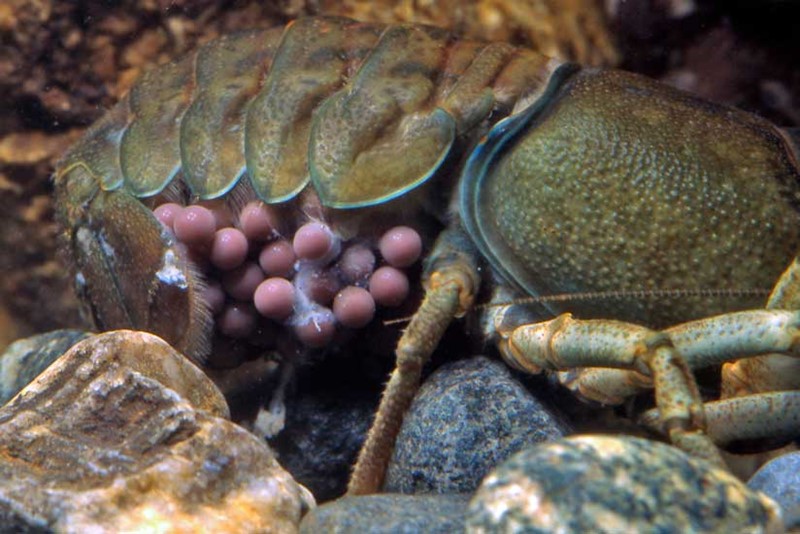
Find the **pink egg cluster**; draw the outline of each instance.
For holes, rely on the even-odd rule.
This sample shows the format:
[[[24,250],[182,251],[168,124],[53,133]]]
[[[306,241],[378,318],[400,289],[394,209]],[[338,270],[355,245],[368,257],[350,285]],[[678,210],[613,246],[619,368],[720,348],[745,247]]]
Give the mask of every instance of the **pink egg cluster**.
[[[188,247],[190,257],[203,272],[208,283],[204,297],[215,318],[218,331],[231,338],[246,338],[252,334],[262,318],[291,326],[297,338],[309,347],[323,347],[332,340],[339,326],[354,329],[366,326],[373,318],[378,307],[397,307],[405,301],[409,292],[409,280],[405,270],[419,260],[422,250],[422,241],[418,232],[406,226],[397,226],[383,233],[377,243],[356,239],[345,242],[323,221],[308,220],[289,237],[280,234],[277,211],[258,200],[244,206],[236,222],[226,209],[212,209],[199,205],[182,206],[174,203],[161,204],[154,211],[155,217],[174,233],[177,239]]]

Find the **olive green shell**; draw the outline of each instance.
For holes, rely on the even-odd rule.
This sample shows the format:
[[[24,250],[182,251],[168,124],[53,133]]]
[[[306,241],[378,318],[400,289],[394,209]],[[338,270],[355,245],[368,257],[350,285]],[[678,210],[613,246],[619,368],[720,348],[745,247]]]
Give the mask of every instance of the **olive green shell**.
[[[796,156],[780,131],[768,121],[739,110],[710,103],[644,77],[620,71],[583,69],[571,74],[569,64],[555,71],[542,97],[522,111],[498,123],[471,154],[460,181],[460,218],[484,258],[511,284],[527,295],[573,294],[587,291],[608,292],[671,289],[770,289],[800,249],[800,172]],[[632,298],[593,300],[550,306],[549,313],[572,312],[582,317],[611,317],[661,327],[729,311],[763,306],[763,296],[716,299],[693,295],[672,300]]]
[[[212,199],[225,195],[242,180],[249,180],[257,196],[269,204],[291,200],[311,181],[324,206],[347,208],[375,205],[403,194],[431,177],[448,154],[455,139],[490,117],[507,115],[518,100],[529,98],[546,78],[552,62],[540,54],[506,45],[456,40],[451,34],[436,28],[412,25],[383,26],[338,18],[306,18],[277,29],[241,32],[214,40],[182,60],[150,70],[132,88],[129,95],[96,124],[59,164],[57,179],[91,175],[104,191],[123,189],[140,199],[156,195],[180,175],[196,199]]]

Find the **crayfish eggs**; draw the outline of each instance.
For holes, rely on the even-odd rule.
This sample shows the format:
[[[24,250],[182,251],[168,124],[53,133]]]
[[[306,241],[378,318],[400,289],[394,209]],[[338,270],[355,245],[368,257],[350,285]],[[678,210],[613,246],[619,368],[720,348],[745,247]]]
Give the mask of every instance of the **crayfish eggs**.
[[[410,285],[408,272],[420,259],[423,246],[421,234],[408,226],[393,226],[374,235],[343,238],[333,225],[312,218],[293,224],[282,218],[280,209],[253,200],[235,214],[225,205],[182,205],[166,202],[155,208],[154,215],[185,247],[190,258],[202,274],[206,283],[203,296],[206,305],[214,315],[216,331],[226,336],[237,339],[250,337],[264,321],[289,326],[304,346],[323,347],[330,343],[341,328],[358,329],[370,324],[378,309],[397,307],[407,301]]]

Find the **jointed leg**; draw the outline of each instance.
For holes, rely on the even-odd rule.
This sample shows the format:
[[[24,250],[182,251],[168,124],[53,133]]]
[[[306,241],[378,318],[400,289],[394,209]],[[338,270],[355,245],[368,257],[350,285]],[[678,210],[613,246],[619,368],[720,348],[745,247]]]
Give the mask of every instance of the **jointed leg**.
[[[726,364],[725,369],[730,366],[737,370],[748,369],[761,369],[761,365],[768,363],[773,376],[762,377],[771,379],[773,385],[783,380],[787,382],[787,387],[771,389],[790,390],[800,377],[797,370],[799,360],[793,355],[800,349],[797,340],[800,335],[800,313],[781,310],[753,310],[727,314],[686,323],[664,330],[688,366],[693,370],[737,360],[735,364]],[[561,373],[562,382],[582,397],[606,404],[620,404],[627,397],[653,387],[651,378],[635,370],[615,368],[587,368]],[[745,366],[745,362],[757,362],[752,366]],[[737,377],[728,374],[729,381]]]
[[[658,428],[667,433],[675,444],[690,452],[713,459],[719,458],[710,436],[716,441],[717,437],[704,431],[705,424],[702,407],[690,369],[769,353],[796,354],[800,348],[800,313],[777,310],[756,310],[722,315],[679,325],[660,333],[633,324],[603,320],[577,321],[567,314],[543,323],[499,329],[501,351],[512,365],[535,372],[545,369],[558,370],[587,367],[612,367],[617,369],[592,369],[589,375],[595,382],[582,385],[580,373],[570,379],[573,386],[586,396],[605,402],[618,401],[624,393],[634,392],[639,385],[648,386],[650,378],[656,393],[656,402],[659,409]],[[797,418],[799,413],[797,400],[788,396],[774,399],[737,399],[736,403],[715,405],[713,415],[718,416],[725,410],[766,410],[770,407],[781,406],[783,420],[771,424],[768,418],[754,420],[752,426],[764,433],[781,433],[786,424],[785,418]],[[711,426],[713,431],[722,428],[716,424]],[[611,396],[605,395],[604,386],[611,392]],[[741,411],[735,417],[746,417]]]
[[[451,230],[441,235],[431,256],[424,300],[399,341],[396,353],[397,363],[383,394],[376,416],[365,443],[361,450],[348,487],[348,494],[353,495],[374,493],[379,490],[404,416],[419,387],[421,371],[435,349],[445,331],[454,318],[462,316],[470,307],[478,285],[478,276],[475,259],[471,247],[466,247],[463,237]]]
[[[789,439],[796,438],[800,429],[800,391],[783,391],[752,395],[730,399],[706,402],[704,406],[708,434],[716,444],[722,446],[735,441],[765,438]],[[641,418],[642,423],[655,429],[660,426],[660,414],[657,408],[645,412]]]
[[[722,461],[717,449],[705,433],[702,404],[692,373],[672,344],[669,336],[634,324],[604,320],[574,320],[570,314],[563,314],[555,319],[542,323],[518,326],[512,330],[498,333],[501,337],[500,348],[506,359],[517,367],[534,371],[544,369],[559,370],[582,367],[616,367],[633,370],[652,377],[656,393],[656,402],[661,410],[663,429],[675,444],[693,454],[710,460],[721,465]]]
[[[744,359],[724,365],[722,372],[722,398],[738,397],[748,394],[771,391],[783,391],[800,389],[800,358],[783,354],[768,354],[755,358]],[[779,279],[768,300],[766,308],[772,310],[800,310],[800,259],[796,258]]]

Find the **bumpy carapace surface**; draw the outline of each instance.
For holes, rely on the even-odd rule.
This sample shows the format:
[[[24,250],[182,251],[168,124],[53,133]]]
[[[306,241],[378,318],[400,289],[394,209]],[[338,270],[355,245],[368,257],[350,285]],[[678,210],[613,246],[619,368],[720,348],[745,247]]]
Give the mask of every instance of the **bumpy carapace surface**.
[[[99,328],[135,328],[156,333],[198,361],[209,353],[212,338],[263,336],[262,324],[292,324],[296,336],[310,346],[326,345],[343,324],[355,329],[373,317],[362,310],[403,302],[409,281],[404,272],[426,251],[425,285],[429,296],[407,330],[398,353],[429,354],[449,321],[468,310],[482,278],[490,278],[517,296],[575,292],[662,289],[771,288],[795,256],[800,244],[800,180],[796,154],[781,131],[759,117],[705,102],[630,73],[585,69],[505,44],[465,41],[436,28],[410,25],[385,26],[335,18],[309,18],[278,29],[237,33],[207,44],[183,60],[151,70],[63,159],[56,170],[58,210],[79,290]],[[758,298],[714,301],[689,298],[666,302],[655,300],[556,305],[515,316],[531,322],[565,311],[656,326],[762,305]],[[358,311],[337,315],[336,298]],[[648,367],[597,359],[596,365]],[[240,243],[231,249],[214,248],[216,240]],[[194,221],[205,218],[207,229],[194,234]],[[455,288],[455,301],[445,294],[442,284]],[[195,216],[196,204],[210,212]]]

